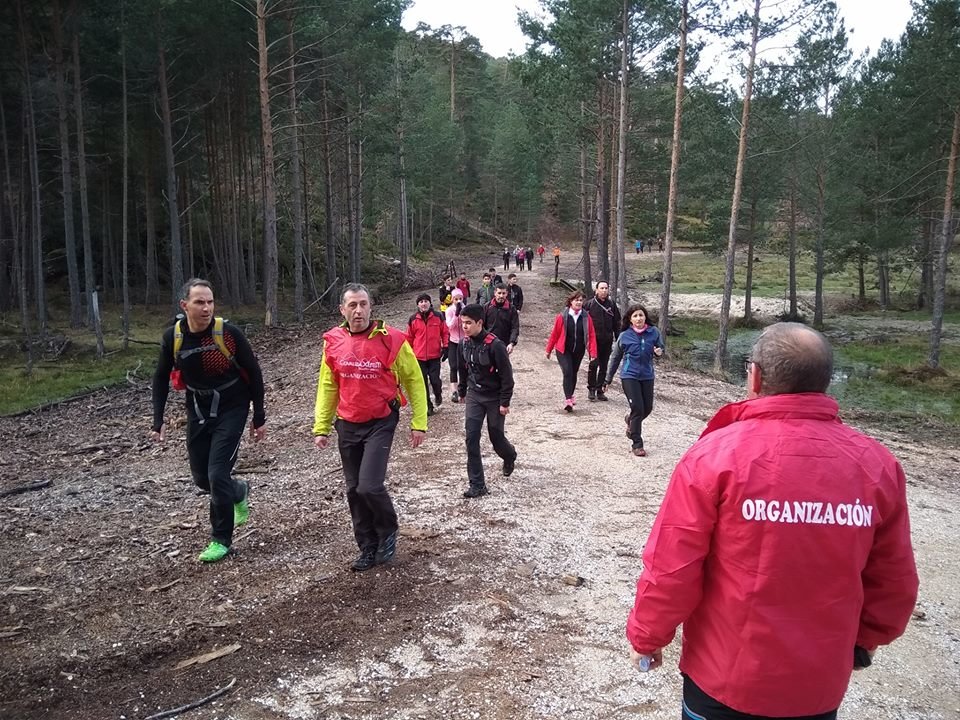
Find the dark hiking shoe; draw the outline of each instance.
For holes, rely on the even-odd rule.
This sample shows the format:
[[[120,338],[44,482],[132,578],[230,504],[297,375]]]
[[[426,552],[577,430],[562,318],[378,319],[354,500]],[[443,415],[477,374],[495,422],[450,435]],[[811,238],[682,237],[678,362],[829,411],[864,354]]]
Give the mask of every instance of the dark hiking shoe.
[[[427,415],[429,416],[433,416],[436,412],[435,408],[433,406],[429,406],[427,411]]]
[[[598,391],[592,388],[591,387],[588,391],[588,400],[590,401],[594,401],[598,399]]]
[[[601,390],[597,390],[596,393],[596,399],[599,401],[604,401],[604,402],[608,401],[608,399],[604,392]]]
[[[390,562],[395,555],[398,532],[395,530],[380,542],[376,550],[375,559],[375,564],[382,564]]]
[[[504,460],[503,464],[502,473],[504,477],[509,477],[513,473],[515,466],[516,460],[516,456],[512,459]]]
[[[468,490],[463,493],[463,498],[477,498],[488,494],[489,492],[486,486],[471,486]]]
[[[362,548],[360,555],[355,559],[351,565],[352,570],[360,572],[368,570],[375,566],[376,562],[376,557],[377,547],[368,547],[363,549]]]
[[[442,395],[437,395],[435,399],[435,405],[438,407],[442,405],[443,400]]]
[[[638,457],[645,457],[647,454],[645,450],[641,447],[637,447],[639,448],[633,448],[632,451],[633,454]]]
[[[458,391],[453,391],[452,395],[451,396],[451,400],[453,403],[458,404],[459,402],[459,395]]]
[[[240,481],[240,483],[243,487],[243,499],[234,504],[234,526],[239,527],[245,525],[249,519],[249,486],[246,482]]]

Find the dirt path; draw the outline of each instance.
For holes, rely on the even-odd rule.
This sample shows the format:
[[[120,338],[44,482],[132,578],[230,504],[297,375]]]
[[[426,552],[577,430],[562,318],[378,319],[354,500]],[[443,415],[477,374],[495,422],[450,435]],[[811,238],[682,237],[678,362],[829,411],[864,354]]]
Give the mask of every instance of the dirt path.
[[[399,434],[389,476],[403,525],[397,560],[390,568],[359,575],[344,570],[354,552],[336,452],[316,453],[309,439],[321,329],[256,337],[268,382],[269,442],[244,446],[241,468],[254,487],[251,528],[239,536],[234,557],[216,566],[202,567],[194,560],[206,533],[205,500],[194,493],[185,467],[182,426],[161,449],[144,441],[150,413],[147,387],[107,392],[38,416],[0,421],[0,490],[46,477],[54,483],[47,489],[0,498],[0,581],[5,619],[0,626],[0,718],[139,718],[204,697],[236,677],[236,688],[189,717],[255,720],[263,718],[673,718],[679,711],[678,641],[667,650],[664,671],[640,677],[627,664],[623,627],[640,569],[640,553],[672,468],[719,404],[736,398],[737,388],[660,364],[654,412],[646,425],[647,459],[633,458],[623,434],[624,398],[614,390],[609,403],[587,403],[583,386],[575,415],[561,413],[560,368],[543,357],[543,343],[563,294],[548,287],[549,261],[520,276],[526,299],[515,363],[518,387],[506,428],[520,455],[513,477],[500,478],[500,463],[485,443],[490,497],[464,501],[462,406],[442,405],[423,449],[410,451]],[[918,615],[896,647],[881,651],[873,668],[855,676],[841,718],[960,718],[960,605],[957,601],[960,542],[951,521],[960,496],[960,454],[955,446],[924,446],[891,429],[878,434],[902,460],[910,480],[912,518],[922,584]],[[415,292],[380,309],[387,320],[400,325],[414,306]],[[219,659],[177,670],[177,663],[232,644],[240,648]],[[567,574],[584,578],[581,587],[565,583]]]

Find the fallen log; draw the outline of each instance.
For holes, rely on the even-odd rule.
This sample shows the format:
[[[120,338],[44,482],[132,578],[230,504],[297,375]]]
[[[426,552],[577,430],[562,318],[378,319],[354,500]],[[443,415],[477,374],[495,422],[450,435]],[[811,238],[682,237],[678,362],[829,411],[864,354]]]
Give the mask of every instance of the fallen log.
[[[159,720],[166,718],[173,717],[206,704],[223,695],[233,688],[236,683],[236,678],[233,678],[227,685],[219,689],[207,696],[191,703],[186,704],[176,708],[158,713],[147,717],[146,720]]]
[[[47,479],[32,483],[15,487],[0,491],[0,497],[23,493],[42,489],[51,485],[52,485],[52,479]]]

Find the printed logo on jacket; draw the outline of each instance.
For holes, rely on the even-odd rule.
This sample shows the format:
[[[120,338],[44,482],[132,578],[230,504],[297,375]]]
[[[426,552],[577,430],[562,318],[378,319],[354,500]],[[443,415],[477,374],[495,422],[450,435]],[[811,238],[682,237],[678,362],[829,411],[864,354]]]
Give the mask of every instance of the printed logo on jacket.
[[[341,367],[340,373],[341,377],[362,380],[375,380],[379,379],[383,364],[378,358],[361,358],[352,353],[343,357],[338,359],[338,363]]]
[[[744,499],[741,508],[741,512],[744,519],[749,521],[779,523],[836,525],[856,527],[872,527],[873,506],[862,505],[859,498],[853,503],[837,503],[805,501],[770,500],[758,499]]]

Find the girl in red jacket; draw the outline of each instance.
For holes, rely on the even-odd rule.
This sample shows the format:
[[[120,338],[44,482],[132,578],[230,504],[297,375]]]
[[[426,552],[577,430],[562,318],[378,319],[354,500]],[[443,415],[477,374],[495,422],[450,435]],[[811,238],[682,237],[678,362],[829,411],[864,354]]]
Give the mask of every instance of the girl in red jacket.
[[[585,352],[592,361],[597,355],[597,344],[594,328],[589,313],[583,312],[584,292],[577,290],[566,299],[566,310],[557,315],[552,332],[546,346],[546,356],[548,360],[555,348],[557,352],[557,359],[563,374],[563,390],[565,399],[564,410],[569,413],[573,411],[576,401],[574,394],[577,381],[577,375]]]

